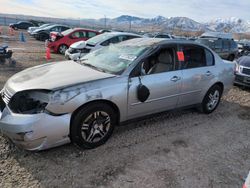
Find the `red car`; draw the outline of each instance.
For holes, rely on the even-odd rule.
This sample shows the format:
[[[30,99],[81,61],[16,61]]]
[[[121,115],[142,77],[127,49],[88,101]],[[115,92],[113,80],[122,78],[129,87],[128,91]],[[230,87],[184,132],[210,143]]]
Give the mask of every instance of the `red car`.
[[[86,29],[78,28],[74,28],[76,29],[69,29],[61,33],[55,32],[51,32],[50,35],[50,39],[46,41],[46,46],[50,48],[53,52],[58,53],[64,54],[65,52],[71,44],[72,44],[79,41],[85,41],[92,37],[96,36],[96,35],[100,34],[98,31]]]

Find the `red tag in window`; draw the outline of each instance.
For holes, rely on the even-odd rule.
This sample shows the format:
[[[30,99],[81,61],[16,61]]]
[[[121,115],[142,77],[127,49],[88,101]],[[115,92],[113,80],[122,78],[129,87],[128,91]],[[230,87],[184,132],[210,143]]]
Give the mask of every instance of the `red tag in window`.
[[[184,53],[182,51],[178,51],[177,54],[179,62],[180,61],[184,61]]]

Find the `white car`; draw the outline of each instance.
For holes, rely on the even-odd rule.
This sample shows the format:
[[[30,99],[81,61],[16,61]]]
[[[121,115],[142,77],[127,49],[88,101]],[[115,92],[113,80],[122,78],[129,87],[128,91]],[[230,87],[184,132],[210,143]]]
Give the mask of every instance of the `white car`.
[[[50,25],[52,24],[44,24],[38,27],[29,27],[27,31],[29,34],[33,34],[31,33],[37,29],[41,29],[49,26]]]
[[[139,38],[143,36],[131,33],[119,32],[111,32],[109,33],[104,33],[96,36],[86,41],[80,41],[75,43],[70,46],[68,50],[66,50],[65,54],[65,58],[67,59],[76,60],[84,56],[91,51],[93,51],[108,45],[117,43],[131,39],[135,38]]]

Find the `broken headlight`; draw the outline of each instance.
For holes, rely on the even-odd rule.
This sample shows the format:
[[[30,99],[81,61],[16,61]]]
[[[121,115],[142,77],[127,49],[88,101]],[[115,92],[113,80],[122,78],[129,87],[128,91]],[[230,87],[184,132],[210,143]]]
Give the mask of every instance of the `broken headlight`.
[[[10,102],[8,106],[14,113],[29,114],[35,114],[44,112],[45,108],[49,102],[50,96],[49,91],[43,90],[35,90],[33,91],[25,91],[17,93],[12,97]]]

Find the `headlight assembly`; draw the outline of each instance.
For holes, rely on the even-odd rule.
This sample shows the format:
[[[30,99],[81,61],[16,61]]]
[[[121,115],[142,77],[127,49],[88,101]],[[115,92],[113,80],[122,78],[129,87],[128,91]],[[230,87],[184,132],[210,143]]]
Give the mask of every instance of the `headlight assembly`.
[[[15,113],[26,114],[35,114],[44,112],[45,108],[49,102],[50,96],[49,91],[41,90],[36,90],[32,91],[24,91],[16,93],[11,99],[9,104],[8,105],[11,110]]]

